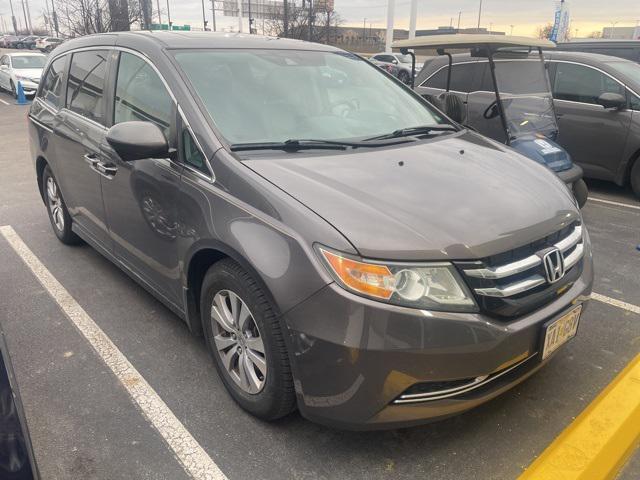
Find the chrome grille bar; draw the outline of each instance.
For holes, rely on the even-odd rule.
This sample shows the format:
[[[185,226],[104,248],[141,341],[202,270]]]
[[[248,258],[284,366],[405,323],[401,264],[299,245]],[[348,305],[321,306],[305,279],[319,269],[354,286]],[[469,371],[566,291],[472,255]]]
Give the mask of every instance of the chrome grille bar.
[[[514,262],[498,266],[474,269],[465,269],[464,273],[469,277],[492,280],[507,279],[512,276],[541,266],[542,262],[541,256],[536,254]],[[497,297],[503,298],[513,296],[547,283],[546,279],[541,275],[533,272],[529,277],[500,286],[474,289],[475,293],[482,296]],[[552,246],[558,249],[563,254],[566,272],[576,265],[584,255],[583,232],[583,227],[579,225],[574,228],[572,232]]]
[[[531,289],[546,283],[545,278],[539,275],[534,275],[524,280],[512,283],[502,287],[498,287],[475,289],[475,292],[480,295],[494,297],[501,297],[501,298],[513,296]]]
[[[497,267],[493,267],[482,269],[476,269],[464,270],[466,275],[477,278],[496,279],[505,278],[530,269],[541,264],[541,258],[535,254],[524,259],[508,264]]]

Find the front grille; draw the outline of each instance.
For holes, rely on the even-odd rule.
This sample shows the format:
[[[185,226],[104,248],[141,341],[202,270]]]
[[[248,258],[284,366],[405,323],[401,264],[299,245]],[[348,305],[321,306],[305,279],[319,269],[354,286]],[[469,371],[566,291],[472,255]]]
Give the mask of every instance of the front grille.
[[[475,295],[477,301],[483,311],[498,317],[512,317],[527,313],[547,304],[567,289],[581,275],[584,250],[582,226],[576,222],[540,240],[516,249],[475,262],[457,262],[456,265],[461,271]],[[560,252],[564,265],[564,277],[553,283],[549,281],[543,259],[545,254],[556,249]]]

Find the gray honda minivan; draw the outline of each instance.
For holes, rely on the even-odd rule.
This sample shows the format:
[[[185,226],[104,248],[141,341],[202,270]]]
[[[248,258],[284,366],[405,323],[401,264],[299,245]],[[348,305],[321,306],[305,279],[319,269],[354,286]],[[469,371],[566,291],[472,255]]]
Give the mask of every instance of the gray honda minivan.
[[[275,420],[298,408],[306,418],[343,428],[371,429],[413,425],[465,411],[504,392],[535,372],[575,335],[593,283],[593,268],[589,237],[571,192],[551,171],[500,144],[455,124],[399,81],[356,55],[326,45],[243,34],[129,32],[89,36],[69,41],[53,52],[29,114],[31,146],[40,191],[57,238],[67,245],[85,241],[116,264],[183,319],[193,333],[204,336],[223,384],[242,408],[263,419]]]

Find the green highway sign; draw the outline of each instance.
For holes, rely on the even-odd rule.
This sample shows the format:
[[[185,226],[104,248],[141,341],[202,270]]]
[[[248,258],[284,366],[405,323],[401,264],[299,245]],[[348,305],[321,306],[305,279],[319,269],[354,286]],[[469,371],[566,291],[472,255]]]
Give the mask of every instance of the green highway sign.
[[[170,30],[169,25],[164,23],[160,24],[154,23],[152,23],[150,27],[151,30]],[[172,31],[189,31],[191,30],[191,26],[189,25],[172,25],[171,28]]]

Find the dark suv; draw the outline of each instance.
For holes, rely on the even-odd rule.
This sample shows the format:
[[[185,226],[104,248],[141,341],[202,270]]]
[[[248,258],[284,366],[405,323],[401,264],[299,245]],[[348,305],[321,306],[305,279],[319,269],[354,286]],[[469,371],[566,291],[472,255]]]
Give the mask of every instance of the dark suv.
[[[39,187],[56,236],[67,245],[84,240],[124,270],[186,321],[192,331],[205,337],[224,385],[242,407],[263,419],[278,419],[296,407],[308,418],[347,428],[375,428],[416,424],[462,412],[492,398],[531,375],[577,332],[579,316],[591,292],[593,274],[590,241],[572,194],[549,170],[500,144],[454,124],[407,87],[356,55],[329,46],[269,37],[204,33],[140,32],[89,36],[67,42],[52,53],[29,115],[31,143]]]

